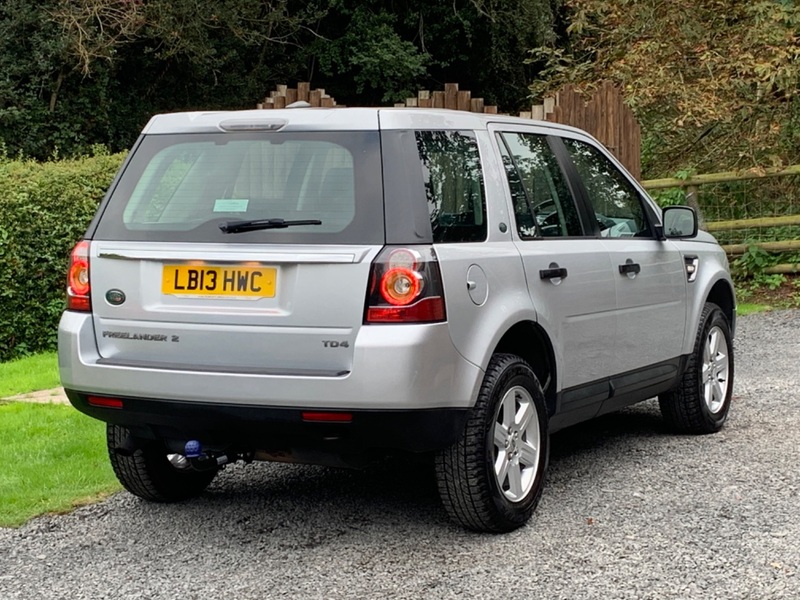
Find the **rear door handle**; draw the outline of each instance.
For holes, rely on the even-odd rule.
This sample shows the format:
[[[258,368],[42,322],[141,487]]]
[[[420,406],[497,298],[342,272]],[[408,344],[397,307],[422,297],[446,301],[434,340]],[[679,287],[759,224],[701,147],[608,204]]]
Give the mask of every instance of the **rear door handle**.
[[[567,278],[567,269],[565,268],[555,267],[557,268],[553,268],[543,269],[539,271],[540,279],[544,279]]]
[[[641,269],[640,264],[629,262],[625,264],[619,265],[619,270],[620,274],[636,274],[640,273]]]

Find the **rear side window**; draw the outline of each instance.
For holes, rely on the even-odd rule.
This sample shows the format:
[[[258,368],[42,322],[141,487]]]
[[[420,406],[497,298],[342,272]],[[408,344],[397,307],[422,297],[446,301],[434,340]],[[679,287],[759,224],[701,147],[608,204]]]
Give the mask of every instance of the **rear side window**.
[[[476,139],[472,132],[450,131],[415,131],[417,149],[421,164],[423,181],[432,230],[434,243],[484,241],[487,235],[486,214],[486,203],[480,157]]]
[[[383,243],[382,189],[378,135],[374,132],[296,133],[275,133],[163,135],[145,137],[131,159],[101,218],[95,237],[99,239],[217,242]],[[230,234],[223,234],[218,226],[232,220],[282,219],[286,221],[319,220],[321,224]]]

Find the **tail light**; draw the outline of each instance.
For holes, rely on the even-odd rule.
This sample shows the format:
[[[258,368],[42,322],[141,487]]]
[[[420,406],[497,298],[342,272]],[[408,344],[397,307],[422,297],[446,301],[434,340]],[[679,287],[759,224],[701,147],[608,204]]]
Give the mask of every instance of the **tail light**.
[[[81,241],[74,248],[72,252],[68,271],[67,282],[67,309],[78,311],[91,311],[89,264],[89,241]]]
[[[418,323],[441,322],[446,320],[444,296],[440,270],[433,247],[386,247],[372,263],[366,306],[365,323]]]

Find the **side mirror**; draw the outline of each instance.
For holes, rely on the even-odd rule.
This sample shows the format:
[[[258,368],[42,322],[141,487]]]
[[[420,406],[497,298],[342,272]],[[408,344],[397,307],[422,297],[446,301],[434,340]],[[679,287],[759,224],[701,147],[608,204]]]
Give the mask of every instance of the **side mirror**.
[[[662,213],[663,229],[663,235],[665,239],[674,238],[692,238],[696,236],[698,231],[698,220],[694,209],[687,206],[670,206],[663,209]]]

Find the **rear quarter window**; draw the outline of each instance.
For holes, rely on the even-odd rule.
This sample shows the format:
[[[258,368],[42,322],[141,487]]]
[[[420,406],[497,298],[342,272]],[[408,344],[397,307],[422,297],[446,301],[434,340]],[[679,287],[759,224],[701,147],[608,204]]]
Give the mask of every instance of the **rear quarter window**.
[[[387,242],[392,243],[438,243],[481,242],[487,239],[486,204],[484,178],[478,146],[474,132],[453,130],[384,131],[382,138],[387,230]]]
[[[415,135],[432,229],[434,243],[485,241],[487,233],[486,220],[486,205],[480,157],[476,140],[472,132],[448,131],[417,131]]]

